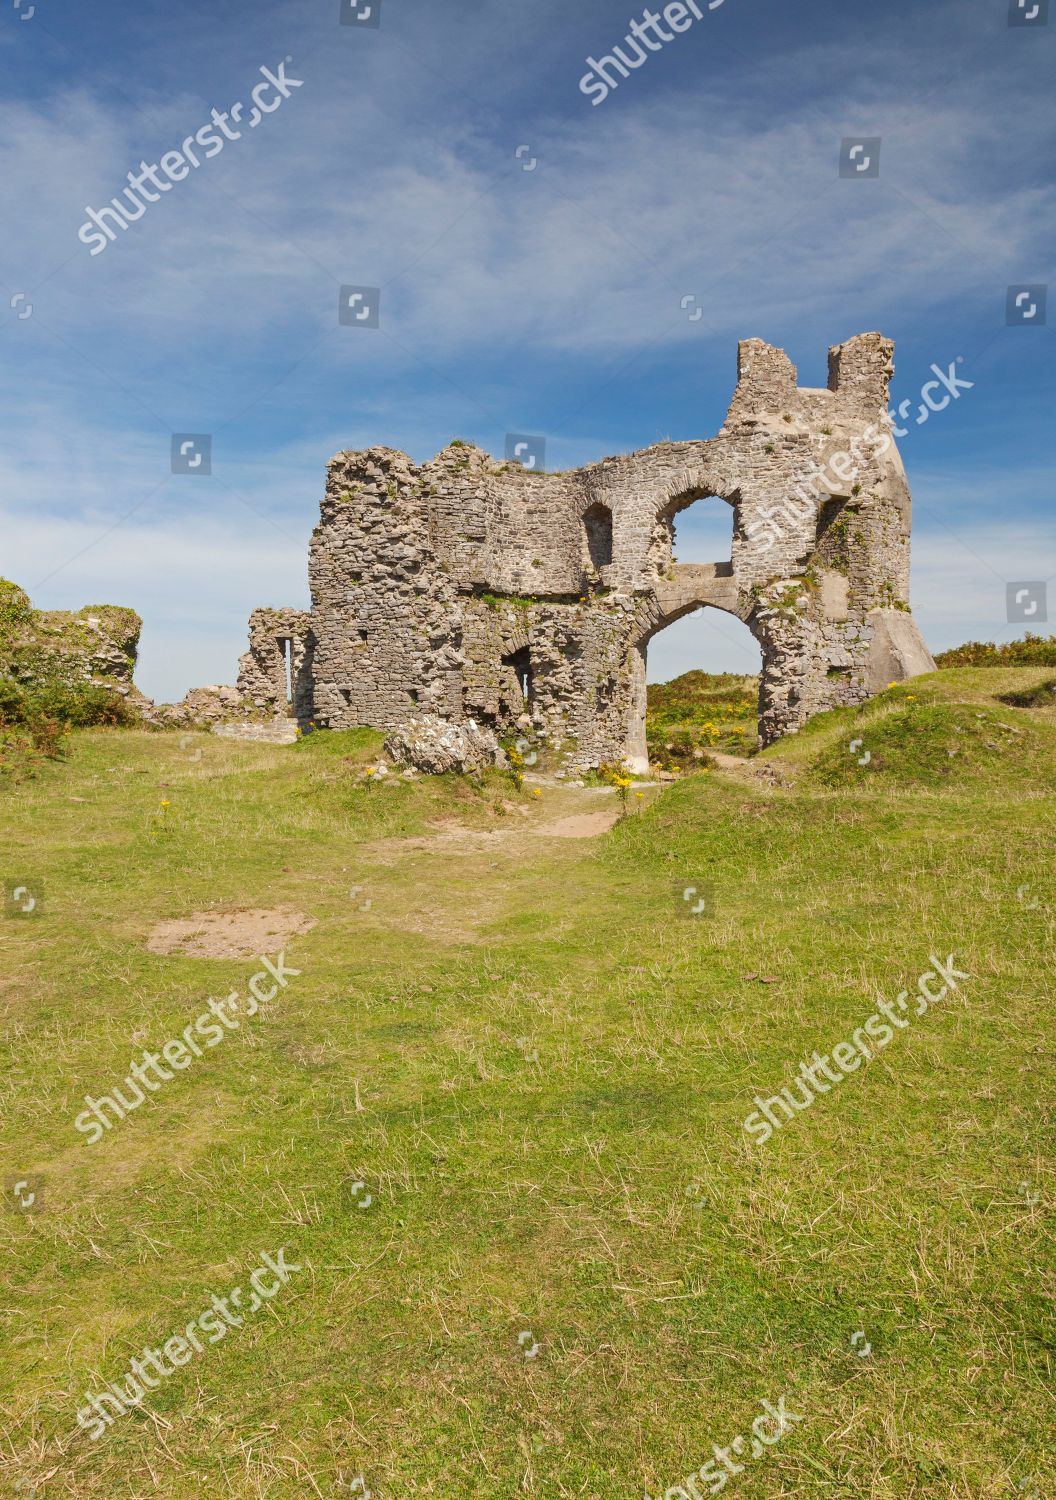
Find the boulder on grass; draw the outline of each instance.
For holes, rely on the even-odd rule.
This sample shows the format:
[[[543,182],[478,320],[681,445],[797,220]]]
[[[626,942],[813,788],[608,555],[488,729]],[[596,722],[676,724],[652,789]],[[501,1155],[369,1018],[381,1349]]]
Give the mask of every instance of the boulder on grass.
[[[432,715],[424,715],[409,721],[388,735],[384,743],[384,750],[396,764],[411,767],[430,774],[478,772],[505,763],[505,757],[493,732],[480,727],[472,720],[462,723],[454,723]]]

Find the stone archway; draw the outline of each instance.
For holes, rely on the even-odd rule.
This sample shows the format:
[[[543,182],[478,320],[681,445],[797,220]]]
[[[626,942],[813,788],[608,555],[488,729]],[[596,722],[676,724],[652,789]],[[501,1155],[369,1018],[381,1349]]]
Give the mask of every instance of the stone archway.
[[[650,643],[672,625],[703,608],[712,608],[734,617],[746,625],[756,639],[762,653],[763,647],[749,618],[744,618],[733,602],[721,603],[714,597],[691,597],[695,594],[722,594],[725,578],[718,579],[711,571],[716,565],[686,565],[700,567],[702,588],[690,589],[688,582],[683,586],[683,598],[673,607],[665,611],[651,612],[629,644],[627,667],[629,686],[629,716],[624,755],[625,763],[637,774],[645,774],[649,768],[646,733],[648,653]],[[762,672],[760,678],[760,695],[762,691]]]
[[[787,354],[754,338],[739,344],[736,388],[721,429],[710,439],[663,443],[560,474],[529,473],[459,441],[421,466],[391,448],[344,452],[332,460],[310,557],[312,608],[301,631],[271,612],[254,617],[254,638],[239,675],[242,692],[286,697],[285,668],[270,636],[304,641],[314,720],[327,727],[399,728],[415,708],[455,721],[481,716],[509,729],[525,714],[524,688],[531,686],[531,720],[550,741],[568,746],[569,765],[578,769],[623,759],[644,768],[645,648],[653,635],[700,605],[737,615],[763,652],[759,729],[764,745],[796,731],[816,712],[860,702],[886,682],[934,667],[909,611],[910,496],[887,417],[893,346],[878,333],[865,333],[831,349],[828,388],[801,387]],[[715,496],[735,511],[730,559],[676,565],[672,555],[672,519],[696,500]],[[512,656],[527,645],[530,665]]]
[[[653,579],[650,597],[639,599],[635,629],[628,640],[626,671],[628,686],[628,710],[623,759],[637,775],[649,771],[646,738],[647,685],[647,655],[649,642],[680,619],[702,608],[712,608],[733,616],[748,626],[762,651],[763,645],[752,625],[755,601],[747,600],[739,586],[734,563],[741,533],[739,490],[715,472],[684,476],[672,493],[660,493],[653,502],[654,516],[648,554]],[[710,500],[727,503],[733,511],[733,537],[730,558],[706,563],[677,563],[673,561],[675,518],[699,502]]]
[[[762,647],[751,626],[734,611],[718,608],[712,605],[690,605],[677,613],[663,618],[646,632],[632,647],[632,665],[636,686],[633,716],[625,761],[636,774],[645,774],[649,769],[647,738],[648,689],[650,661],[650,648],[659,637],[682,620],[694,620],[694,624],[706,625],[705,616],[711,616],[713,621],[723,616],[735,618],[754,643],[756,660],[753,664],[737,669],[715,668],[716,673],[728,670],[730,677],[754,677],[759,681],[755,719],[757,732],[759,723],[758,699],[762,689]],[[672,679],[692,670],[706,670],[698,656],[696,661],[671,674]]]

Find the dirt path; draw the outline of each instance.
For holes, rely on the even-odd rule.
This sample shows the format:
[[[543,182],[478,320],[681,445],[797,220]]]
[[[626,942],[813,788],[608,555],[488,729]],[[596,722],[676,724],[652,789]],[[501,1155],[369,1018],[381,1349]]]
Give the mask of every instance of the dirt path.
[[[567,883],[570,904],[583,884],[582,868],[597,841],[609,833],[621,817],[619,802],[611,788],[583,787],[533,777],[532,796],[495,808],[496,826],[486,829],[461,823],[453,816],[438,819],[424,835],[378,839],[350,851],[349,866],[336,873],[331,889],[346,906],[334,914],[332,902],[320,901],[317,918],[288,907],[200,911],[156,925],[145,938],[150,952],[161,955],[207,958],[245,957],[271,951],[320,923],[355,924],[363,933],[409,935],[444,944],[474,944],[501,941],[504,923],[516,911],[544,905]]]
[[[575,887],[575,871],[594,844],[614,827],[621,813],[615,796],[608,788],[579,788],[558,782],[536,782],[541,796],[526,803],[515,803],[501,826],[485,830],[446,820],[427,835],[377,840],[361,847],[356,867],[357,920],[371,926],[396,928],[446,943],[477,943],[497,940],[502,922],[509,912],[532,902],[533,889],[549,890],[566,879]]]

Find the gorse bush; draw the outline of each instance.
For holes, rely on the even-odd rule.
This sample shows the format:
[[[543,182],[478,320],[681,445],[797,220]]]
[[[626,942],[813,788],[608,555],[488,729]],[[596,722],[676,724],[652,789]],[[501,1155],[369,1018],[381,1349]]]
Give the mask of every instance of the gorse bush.
[[[940,654],[935,659],[939,668],[973,666],[1013,667],[1018,666],[1056,666],[1056,635],[1041,637],[1027,632],[1025,637],[998,645],[992,642],[969,642]]]
[[[708,763],[706,752],[711,748],[746,756],[757,748],[757,679],[739,674],[712,674],[694,669],[668,683],[648,685],[646,730],[650,762],[668,770],[699,768]]]
[[[127,726],[136,722],[136,716],[121,696],[102,686],[87,683],[74,685],[54,683],[30,687],[9,677],[0,678],[0,774],[17,777],[30,772],[43,761],[62,759],[66,739],[71,729],[98,726]]]
[[[127,726],[135,722],[135,716],[122,696],[103,686],[89,683],[77,684],[49,683],[30,687],[9,677],[0,679],[0,721],[10,726],[32,726],[43,721],[54,721],[60,725],[80,728],[96,726]]]

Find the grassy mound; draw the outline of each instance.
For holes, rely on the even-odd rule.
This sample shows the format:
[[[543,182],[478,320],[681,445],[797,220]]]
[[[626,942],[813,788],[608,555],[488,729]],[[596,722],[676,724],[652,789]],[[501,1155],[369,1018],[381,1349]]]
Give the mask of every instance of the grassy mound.
[[[364,726],[348,730],[331,730],[317,731],[303,736],[297,743],[298,752],[310,757],[362,760],[380,756],[385,734]]]
[[[1044,791],[1056,790],[1056,735],[1009,724],[1007,720],[970,705],[917,701],[858,717],[852,729],[821,751],[811,771],[821,784],[846,788],[879,777],[894,785],[941,785],[969,779],[992,781],[996,774],[1002,781],[1025,779]]]
[[[891,688],[859,706],[819,714],[796,734],[785,738],[766,750],[763,758],[785,764],[818,785],[836,788],[884,786],[896,787],[1018,784],[1028,792],[1056,791],[1056,716],[1046,709],[1055,702],[1045,674],[1035,669],[953,669],[912,680]]]
[[[691,770],[706,762],[706,753],[710,748],[744,756],[756,750],[758,678],[733,674],[711,674],[695,669],[667,683],[648,686],[646,730],[650,762],[666,770]]]
[[[1056,708],[1056,679],[1046,678],[1045,680],[1020,689],[1015,689],[998,695],[1000,701],[1014,708]]]

